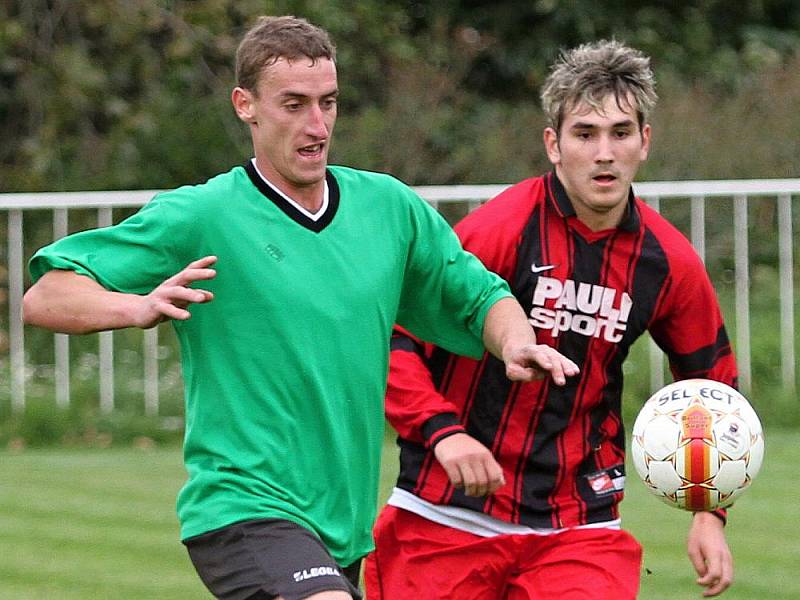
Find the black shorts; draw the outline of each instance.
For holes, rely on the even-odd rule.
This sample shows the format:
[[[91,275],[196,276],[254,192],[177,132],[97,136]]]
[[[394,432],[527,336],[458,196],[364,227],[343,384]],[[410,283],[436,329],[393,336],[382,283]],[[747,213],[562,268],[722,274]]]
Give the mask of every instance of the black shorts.
[[[300,600],[314,593],[339,590],[350,593],[356,600],[363,598],[358,587],[361,559],[344,569],[335,562],[319,538],[305,528],[291,521],[278,519],[261,519],[237,523],[184,540],[191,559],[202,581],[215,597],[224,600],[270,600],[280,595],[284,600]]]

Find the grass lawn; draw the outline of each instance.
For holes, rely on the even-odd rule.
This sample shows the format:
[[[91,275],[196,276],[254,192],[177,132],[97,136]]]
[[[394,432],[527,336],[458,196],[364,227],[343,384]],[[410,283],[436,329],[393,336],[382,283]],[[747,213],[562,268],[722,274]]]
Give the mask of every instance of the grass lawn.
[[[3,483],[0,492],[0,597],[19,600],[85,600],[121,598],[135,599],[186,600],[211,598],[196,576],[186,553],[178,539],[178,526],[174,508],[176,494],[185,476],[179,450],[49,450],[0,455],[0,471]]]
[[[179,539],[173,501],[184,477],[179,450],[58,450],[0,453],[0,597],[18,600],[171,599],[189,600],[210,598],[197,578]],[[800,462],[798,431],[768,431],[765,461],[757,481],[732,511],[727,535],[736,559],[736,583],[723,597],[728,600],[800,599],[800,584],[793,574],[800,562],[800,534],[797,515],[798,483],[793,471]],[[651,574],[643,576],[641,599],[672,600],[701,597],[684,549],[689,515],[668,507],[650,495],[632,475],[623,515],[624,524],[645,546],[645,565]],[[386,466],[381,484],[381,498],[385,498],[393,481],[395,451],[392,442],[385,447]]]

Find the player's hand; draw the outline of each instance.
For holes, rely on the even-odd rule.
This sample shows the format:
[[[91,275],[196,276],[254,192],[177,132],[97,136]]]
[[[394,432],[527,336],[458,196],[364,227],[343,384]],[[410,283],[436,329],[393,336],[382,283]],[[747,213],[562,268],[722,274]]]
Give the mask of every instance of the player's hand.
[[[505,482],[502,469],[488,449],[476,439],[465,433],[457,433],[444,438],[435,445],[434,454],[436,458],[445,470],[452,484],[457,488],[463,488],[466,496],[484,496],[492,493],[502,486]]]
[[[144,329],[150,328],[167,319],[186,320],[190,318],[192,314],[186,309],[190,304],[210,302],[213,298],[213,293],[209,291],[190,287],[191,284],[197,281],[213,279],[216,275],[216,270],[210,267],[216,263],[218,257],[212,256],[207,256],[190,263],[182,270],[163,282],[151,292],[141,298],[134,320],[137,326]]]
[[[698,575],[697,581],[698,585],[705,587],[703,596],[709,597],[718,595],[725,591],[731,584],[733,580],[733,559],[726,540],[722,521],[710,512],[697,512],[693,516],[688,538],[688,555]]]
[[[557,385],[564,385],[567,377],[579,374],[579,368],[575,363],[550,346],[542,344],[527,344],[509,350],[503,354],[507,377],[514,381],[530,381],[543,378],[549,374]]]

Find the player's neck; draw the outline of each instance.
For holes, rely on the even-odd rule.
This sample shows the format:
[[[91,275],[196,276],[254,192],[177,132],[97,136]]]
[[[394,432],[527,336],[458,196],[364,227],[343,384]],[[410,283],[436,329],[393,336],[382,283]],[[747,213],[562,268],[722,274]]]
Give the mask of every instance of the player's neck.
[[[627,211],[627,203],[623,203],[606,211],[602,211],[588,207],[579,203],[573,202],[577,218],[593,232],[604,231],[618,227],[622,221]]]
[[[322,208],[324,199],[324,181],[320,181],[311,186],[303,187],[289,186],[283,187],[279,187],[284,194],[293,200],[311,214],[315,214]]]
[[[327,189],[326,181],[322,179],[311,184],[301,185],[294,184],[270,170],[262,168],[257,159],[252,159],[252,163],[261,179],[292,203],[300,207],[310,215],[314,215],[326,206]]]

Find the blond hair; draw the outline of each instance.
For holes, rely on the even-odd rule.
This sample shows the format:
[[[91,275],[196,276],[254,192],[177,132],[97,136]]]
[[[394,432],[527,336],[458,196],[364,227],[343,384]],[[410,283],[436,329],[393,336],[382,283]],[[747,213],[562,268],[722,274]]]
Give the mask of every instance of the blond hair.
[[[640,51],[626,46],[615,40],[601,40],[596,42],[584,44],[563,52],[553,66],[542,88],[541,96],[542,106],[550,127],[559,132],[565,113],[580,105],[585,105],[595,110],[601,110],[604,100],[612,94],[620,108],[635,108],[640,128],[646,122],[657,101],[654,76],[650,68],[650,59]]]

